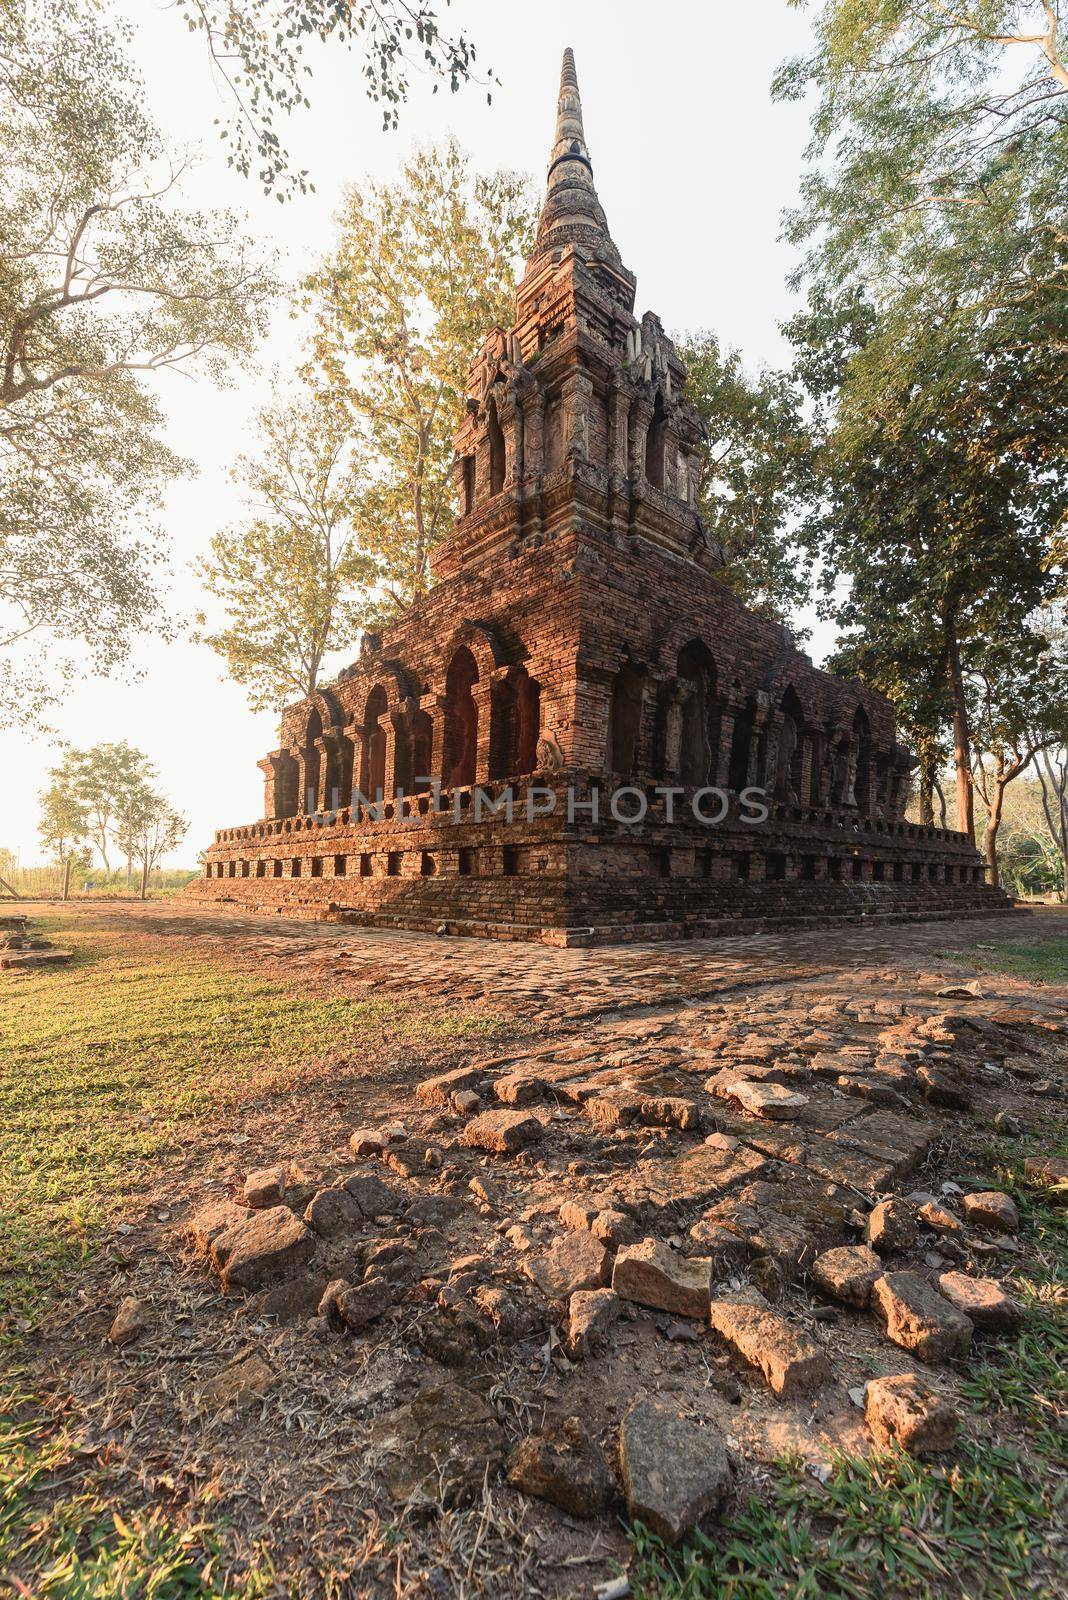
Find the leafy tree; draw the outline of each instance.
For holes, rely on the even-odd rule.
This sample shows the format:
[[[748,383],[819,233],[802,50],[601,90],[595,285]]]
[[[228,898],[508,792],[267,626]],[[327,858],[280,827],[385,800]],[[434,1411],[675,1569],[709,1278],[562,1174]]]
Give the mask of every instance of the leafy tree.
[[[1058,709],[1061,719],[1061,739],[1056,743],[1040,743],[1036,733],[1036,775],[1043,816],[1051,842],[1059,863],[1059,885],[1062,897],[1068,899],[1068,692],[1063,691],[1063,682],[1068,662],[1068,607],[1054,607],[1042,619],[1042,626],[1050,640],[1050,653],[1057,666],[1057,680],[1062,685],[1063,701]]]
[[[1041,790],[1036,777],[1026,773],[1005,790],[1004,808],[998,839],[999,874],[1002,882],[1018,895],[1038,895],[1062,893],[1062,864],[1059,851],[1051,835],[1043,809]],[[985,849],[984,830],[986,816],[984,811],[980,816],[977,831],[980,849]]]
[[[766,370],[752,379],[745,373],[739,352],[721,345],[716,335],[705,330],[680,342],[680,354],[689,366],[688,396],[700,412],[708,433],[703,455],[701,495],[703,515],[728,558],[723,580],[751,606],[782,621],[809,597],[809,571],[783,528],[804,489],[807,463],[807,434],[803,424],[796,387],[786,375]]]
[[[63,869],[63,899],[68,898],[72,869],[76,866],[86,868],[91,861],[91,851],[87,842],[88,818],[84,802],[55,781],[40,796],[41,808],[38,833],[52,860]]]
[[[149,782],[138,779],[122,797],[122,809],[115,831],[116,837],[128,859],[138,863],[141,869],[139,894],[142,900],[146,898],[149,875],[165,854],[176,848],[188,832],[188,820],[176,811],[165,797],[152,788]]]
[[[46,794],[52,797],[51,804],[69,817],[80,816],[82,829],[80,837],[88,839],[99,852],[108,880],[112,874],[109,849],[115,842],[132,796],[147,787],[155,772],[144,754],[125,742],[100,744],[85,750],[72,749],[67,751],[59,765],[50,771],[50,786]]]
[[[306,89],[311,70],[302,53],[306,42],[331,40],[362,52],[366,94],[383,108],[383,128],[397,127],[399,106],[408,98],[411,71],[417,65],[433,78],[435,94],[442,80],[455,92],[475,76],[476,45],[463,33],[442,33],[438,20],[439,8],[417,0],[223,0],[186,0],[184,15],[190,27],[202,31],[215,66],[232,97],[234,112],[221,134],[230,144],[230,162],[247,177],[255,160],[260,163],[259,177],[268,192],[284,185],[304,193],[310,186],[307,172],[289,173],[287,156],[276,133],[276,117],[309,105]]]
[[[255,457],[241,456],[234,475],[245,483],[252,515],[243,527],[216,535],[201,571],[209,591],[224,607],[226,626],[208,632],[205,614],[199,615],[200,638],[225,658],[230,676],[247,687],[253,709],[276,708],[315,691],[327,653],[352,643],[365,615],[367,593],[377,577],[377,564],[360,549],[357,529],[369,480],[364,438],[351,428],[346,410],[320,389],[260,413],[261,449]]]
[[[1054,748],[1047,747],[1040,751],[1036,759],[1037,785],[1047,832],[1058,860],[1059,887],[1062,899],[1068,899],[1068,747],[1062,745]]]
[[[455,511],[451,439],[461,413],[468,367],[488,327],[510,320],[516,266],[532,246],[536,208],[526,179],[504,171],[478,177],[454,141],[413,153],[398,184],[365,183],[348,191],[342,208],[337,248],[306,284],[306,304],[314,316],[314,338],[309,370],[316,385],[328,388],[376,465],[362,499],[360,545],[378,564],[380,595],[373,614],[380,622],[402,611],[428,587],[430,550],[450,529]]]
[[[989,881],[999,883],[998,842],[1007,787],[1029,770],[1040,752],[1063,743],[1068,736],[1068,662],[1050,648],[1050,641],[1026,625],[1006,640],[985,643],[969,673],[970,724],[974,738],[973,769],[976,789],[987,815],[983,838]]]
[[[785,99],[816,95],[801,207],[787,220],[790,236],[811,246],[804,270],[827,285],[867,284],[884,311],[891,301],[908,317],[948,317],[965,348],[980,340],[1063,353],[1068,349],[1068,235],[1064,199],[1068,186],[1068,50],[1062,0],[926,0],[819,0],[814,20],[815,48],[807,58],[788,62],[777,75],[776,92]]]
[[[180,209],[175,194],[187,164],[171,160],[145,109],[141,86],[124,51],[123,33],[105,28],[96,9],[72,0],[0,0],[0,146],[5,174],[0,215],[0,722],[31,718],[56,697],[54,683],[79,670],[78,641],[98,671],[108,672],[127,658],[132,637],[157,618],[156,582],[161,550],[144,513],[157,502],[163,480],[188,468],[159,438],[160,411],[142,376],[174,367],[220,377],[228,361],[249,351],[271,286],[232,217]]]
[[[804,523],[804,538],[823,559],[824,608],[843,628],[836,668],[855,671],[893,699],[910,730],[925,730],[928,776],[937,768],[943,726],[951,720],[957,795],[957,826],[975,837],[968,671],[991,642],[1026,641],[1029,616],[1063,587],[1063,529],[1068,506],[1059,415],[1065,379],[1052,357],[1023,351],[990,351],[967,366],[959,363],[950,326],[930,324],[890,348],[872,308],[854,294],[831,298],[817,288],[808,309],[789,328],[798,350],[798,373],[813,400],[819,501]]]

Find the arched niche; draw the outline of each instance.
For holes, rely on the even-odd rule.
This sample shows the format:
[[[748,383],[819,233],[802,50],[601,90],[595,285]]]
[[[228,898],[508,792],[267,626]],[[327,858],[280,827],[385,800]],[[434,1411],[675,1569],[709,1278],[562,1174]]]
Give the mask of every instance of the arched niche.
[[[478,665],[471,650],[462,645],[453,656],[446,675],[444,749],[442,779],[443,787],[454,788],[474,784],[476,775],[478,734],[478,710],[472,690],[479,679]]]
[[[384,685],[376,684],[370,691],[366,702],[363,721],[365,730],[364,749],[360,788],[367,800],[373,803],[385,790],[387,742],[387,734],[383,722],[388,709],[388,696]]]
[[[801,803],[803,799],[802,793],[804,762],[805,715],[800,699],[792,685],[786,688],[780,703],[781,717],[774,798]]]
[[[535,770],[537,745],[540,735],[540,686],[522,666],[494,685],[491,706],[490,752],[489,778],[497,780],[530,774]]]
[[[686,786],[702,786],[711,781],[718,748],[719,732],[719,708],[717,698],[717,675],[714,659],[708,647],[701,640],[690,640],[678,653],[676,673],[684,697],[682,702],[678,769],[679,781]]]
[[[637,767],[640,753],[641,727],[645,680],[645,673],[628,657],[621,665],[613,680],[609,713],[607,766],[609,771],[623,775],[632,775]]]
[[[663,490],[665,486],[665,468],[667,423],[666,410],[662,393],[658,391],[655,399],[653,413],[646,436],[645,463],[645,476],[650,485],[659,490]]]

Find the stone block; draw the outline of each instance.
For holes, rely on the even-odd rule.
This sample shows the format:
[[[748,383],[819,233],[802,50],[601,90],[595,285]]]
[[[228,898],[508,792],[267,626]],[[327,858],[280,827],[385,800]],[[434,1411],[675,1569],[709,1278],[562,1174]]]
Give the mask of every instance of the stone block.
[[[883,1324],[889,1339],[925,1362],[937,1362],[967,1351],[972,1336],[972,1322],[916,1273],[904,1271],[884,1275],[876,1281],[872,1291],[873,1309]]]
[[[796,1330],[779,1314],[769,1309],[737,1300],[713,1300],[710,1309],[710,1326],[748,1362],[760,1370],[773,1392],[783,1397],[821,1387],[831,1381],[832,1369],[826,1353],[806,1335]]]
[[[476,1117],[464,1127],[461,1137],[461,1143],[497,1154],[511,1154],[539,1140],[544,1132],[539,1118],[519,1109],[487,1111]]]
[[[647,1238],[638,1243],[622,1247],[616,1257],[612,1278],[612,1287],[620,1298],[677,1315],[704,1319],[707,1315],[710,1296],[711,1268],[708,1258],[684,1258],[666,1244],[654,1238]]]
[[[951,1449],[956,1439],[957,1419],[955,1412],[924,1380],[912,1373],[871,1380],[865,1389],[865,1417],[870,1430],[877,1443],[884,1447],[896,1445],[914,1455],[926,1455]]]
[[[316,1249],[315,1234],[286,1207],[280,1206],[256,1212],[241,1211],[241,1220],[215,1237],[210,1247],[211,1260],[219,1274],[224,1289],[256,1290],[295,1273],[312,1259]]]
[[[668,1543],[675,1544],[724,1499],[730,1484],[730,1465],[722,1435],[711,1422],[702,1425],[663,1402],[653,1399],[639,1400],[625,1416],[620,1433],[620,1467],[631,1520],[640,1521]]]

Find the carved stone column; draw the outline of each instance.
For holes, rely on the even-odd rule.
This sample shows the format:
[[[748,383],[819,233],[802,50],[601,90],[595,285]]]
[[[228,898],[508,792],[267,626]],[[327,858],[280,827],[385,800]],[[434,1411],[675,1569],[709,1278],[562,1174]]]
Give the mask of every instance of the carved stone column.
[[[503,431],[505,444],[505,458],[504,489],[513,489],[523,476],[523,430],[520,410],[517,404],[514,390],[509,387],[499,387],[496,394],[496,405],[498,421]]]
[[[298,772],[298,801],[296,815],[309,814],[314,808],[316,801],[315,795],[311,795],[309,805],[309,790],[308,753],[305,748],[294,748],[291,753],[296,761]]]
[[[630,396],[623,386],[622,376],[616,372],[612,377],[608,401],[608,467],[610,475],[622,478],[628,475],[628,420],[630,408]]]
[[[715,785],[725,789],[728,787],[736,714],[739,707],[734,701],[726,701],[720,717],[718,747],[714,755],[713,769]]]
[[[343,729],[353,746],[353,762],[352,781],[349,794],[342,797],[342,804],[352,806],[355,791],[365,792],[364,785],[366,777],[367,743],[367,731],[363,725],[354,721]]]
[[[767,718],[766,731],[764,786],[770,797],[775,798],[779,787],[779,780],[778,764],[783,722],[783,712],[776,710]]]
[[[521,392],[520,400],[523,434],[523,470],[525,477],[538,478],[544,469],[544,393],[539,385],[535,384]]]
[[[420,698],[420,708],[430,717],[432,730],[431,743],[430,775],[439,781],[444,781],[445,740],[446,726],[446,701],[444,696],[432,691]]]
[[[589,458],[589,414],[593,390],[592,380],[585,372],[575,371],[570,374],[563,384],[562,395],[564,418],[564,457],[586,462]]]
[[[767,786],[767,757],[764,763],[764,773],[760,772],[760,749],[765,737],[771,710],[769,697],[762,691],[757,691],[757,709],[753,723],[748,756],[746,780],[747,786]]]
[[[666,704],[664,758],[664,772],[667,777],[674,778],[679,774],[681,763],[681,742],[684,706],[693,692],[692,684],[677,679],[669,685]]]
[[[276,752],[264,757],[257,764],[264,776],[264,820],[271,820],[283,816],[284,797],[282,792],[284,784],[281,762],[283,752]]]
[[[628,455],[629,475],[634,482],[644,481],[646,445],[648,431],[654,412],[654,407],[652,402],[643,397],[639,397],[632,400],[629,411],[628,428]]]
[[[471,691],[477,713],[477,732],[475,778],[475,784],[484,785],[489,783],[491,742],[491,720],[493,696],[493,678],[480,677],[472,686]],[[499,677],[505,674],[501,672],[493,675]]]

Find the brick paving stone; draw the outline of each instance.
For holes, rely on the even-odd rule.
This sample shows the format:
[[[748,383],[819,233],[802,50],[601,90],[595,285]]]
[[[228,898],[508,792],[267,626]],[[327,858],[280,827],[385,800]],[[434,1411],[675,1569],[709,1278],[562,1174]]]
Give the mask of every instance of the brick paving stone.
[[[831,1381],[832,1369],[826,1353],[806,1335],[798,1331],[779,1314],[763,1307],[733,1300],[712,1300],[710,1311],[711,1326],[751,1365],[759,1368],[775,1395],[785,1396],[821,1387]]]
[[[972,1335],[972,1322],[915,1272],[904,1271],[886,1274],[878,1279],[872,1288],[872,1308],[884,1326],[889,1339],[926,1362],[938,1362],[967,1351]]]

